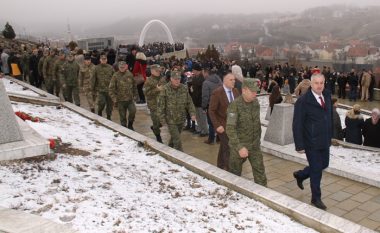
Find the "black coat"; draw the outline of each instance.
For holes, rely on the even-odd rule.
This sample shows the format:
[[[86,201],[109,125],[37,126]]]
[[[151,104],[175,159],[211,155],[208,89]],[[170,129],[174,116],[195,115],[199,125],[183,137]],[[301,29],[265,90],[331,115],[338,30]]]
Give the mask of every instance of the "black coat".
[[[376,147],[380,148],[380,137],[379,139],[380,131],[380,121],[378,121],[376,125],[374,125],[372,124],[372,120],[373,119],[369,118],[364,123],[362,131],[364,137],[364,141],[363,145],[366,146]]]
[[[202,76],[194,77],[193,78],[191,83],[192,89],[191,96],[195,107],[202,107],[202,87],[203,83],[205,80],[203,76],[201,75]]]
[[[333,111],[333,137],[334,139],[343,140],[343,132],[342,128],[341,121],[339,114],[338,114],[336,109],[334,106]]]
[[[332,109],[331,94],[328,90],[324,90],[322,94],[325,102],[325,109],[323,109],[314,96],[310,88],[305,94],[298,98],[295,104],[293,122],[293,136],[296,150],[299,151],[307,149],[325,149],[330,148],[333,128],[333,116]]]
[[[352,117],[346,116],[345,121],[346,126],[345,131],[345,138],[346,142],[354,143],[355,144],[362,145],[362,128],[364,124],[364,120],[363,119],[360,115],[355,115],[358,117]]]

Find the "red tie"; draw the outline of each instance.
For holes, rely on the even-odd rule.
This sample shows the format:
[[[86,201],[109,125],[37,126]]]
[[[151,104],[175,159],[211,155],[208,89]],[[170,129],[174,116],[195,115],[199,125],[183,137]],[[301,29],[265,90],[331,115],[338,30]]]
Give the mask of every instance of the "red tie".
[[[321,106],[324,110],[325,108],[325,103],[322,97],[321,96],[319,97],[321,101]]]

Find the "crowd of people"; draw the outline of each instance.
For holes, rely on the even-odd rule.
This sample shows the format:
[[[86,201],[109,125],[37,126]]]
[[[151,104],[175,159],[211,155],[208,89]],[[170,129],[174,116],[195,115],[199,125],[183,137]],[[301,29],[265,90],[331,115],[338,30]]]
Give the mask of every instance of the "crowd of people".
[[[348,74],[333,71],[328,67],[296,67],[287,63],[268,64],[264,66],[259,63],[253,64],[248,70],[242,69],[238,63],[227,59],[205,60],[166,58],[157,58],[147,59],[146,53],[156,51],[167,52],[165,43],[154,43],[142,47],[130,46],[126,55],[118,58],[117,51],[110,49],[85,53],[80,49],[71,50],[64,48],[59,50],[45,47],[35,47],[29,51],[24,47],[20,50],[1,49],[1,72],[40,88],[44,88],[51,94],[58,96],[62,93],[63,99],[79,106],[81,102],[79,92],[82,91],[92,112],[102,116],[105,109],[107,119],[111,119],[113,109],[117,107],[121,125],[133,130],[136,112],[136,104],[147,104],[152,122],[151,128],[158,142],[163,142],[161,135],[161,127],[167,125],[170,136],[169,146],[182,151],[181,132],[187,130],[202,137],[207,137],[203,143],[209,144],[220,143],[216,166],[240,176],[242,171],[242,165],[246,160],[250,161],[255,182],[264,186],[268,185],[260,145],[261,134],[260,107],[256,95],[261,92],[269,93],[269,105],[271,114],[275,104],[283,102],[294,103],[293,96],[297,97],[293,121],[293,132],[296,150],[301,153],[306,153],[310,165],[293,173],[299,187],[303,190],[303,180],[311,178],[312,199],[311,203],[320,209],[327,209],[321,199],[320,183],[322,176],[322,170],[328,166],[331,137],[360,145],[380,148],[378,137],[380,133],[380,112],[378,108],[373,109],[370,119],[364,120],[361,114],[360,105],[356,104],[347,113],[345,120],[346,129],[342,129],[340,118],[336,110],[338,99],[331,97],[336,91],[334,86],[338,85],[337,96],[345,99],[347,86],[350,100],[373,101],[374,76],[371,71],[363,70],[358,74],[354,69]],[[315,130],[310,129],[318,123],[318,138]]]

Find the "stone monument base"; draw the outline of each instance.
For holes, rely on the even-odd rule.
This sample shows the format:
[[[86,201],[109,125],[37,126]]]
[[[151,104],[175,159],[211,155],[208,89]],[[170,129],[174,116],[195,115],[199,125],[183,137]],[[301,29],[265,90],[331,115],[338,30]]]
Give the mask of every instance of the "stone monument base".
[[[292,126],[294,106],[293,104],[282,103],[280,104],[275,104],[269,122],[264,139],[266,141],[274,143],[278,145],[287,145],[293,143],[293,139]],[[269,111],[270,113],[270,107],[268,107]]]
[[[46,155],[50,153],[49,141],[40,135],[26,123],[18,117],[16,117],[22,134],[24,139],[21,141],[17,141],[8,143],[0,144],[0,161],[7,160],[23,159],[23,158],[39,156]]]

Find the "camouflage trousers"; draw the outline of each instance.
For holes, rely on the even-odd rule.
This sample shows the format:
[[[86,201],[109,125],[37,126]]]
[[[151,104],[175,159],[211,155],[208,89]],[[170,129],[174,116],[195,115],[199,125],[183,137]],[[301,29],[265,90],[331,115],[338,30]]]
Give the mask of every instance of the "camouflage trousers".
[[[171,137],[170,138],[169,142],[169,146],[180,151],[183,151],[182,146],[180,135],[183,127],[183,123],[179,123],[181,124],[168,124],[168,129]]]
[[[60,81],[58,80],[54,80],[51,78],[45,78],[45,85],[47,92],[53,95],[57,95],[55,96],[59,97],[61,85],[60,87]]]
[[[155,135],[160,135],[161,132],[160,127],[161,125],[160,120],[157,114],[157,110],[153,109],[155,110],[150,110],[150,116],[153,124],[152,128],[152,132],[153,131]]]
[[[80,103],[79,90],[78,86],[66,86],[63,90],[63,94],[65,101],[67,101],[73,103],[73,98],[74,100],[75,105],[80,106]]]
[[[121,101],[117,103],[120,120],[122,126],[127,127],[127,121],[126,116],[128,110],[128,122],[133,122],[135,118],[136,111],[136,107],[134,101],[132,100],[128,101]]]
[[[251,165],[255,183],[259,184],[263,186],[267,186],[267,179],[265,173],[265,168],[264,166],[262,153],[260,149],[258,148],[253,148],[252,150],[248,150],[249,154],[249,156],[248,157],[243,159],[239,155],[238,151],[232,148],[231,148],[230,152],[229,165],[229,171],[234,174],[240,176],[241,176],[243,163],[248,159]]]
[[[91,88],[84,88],[84,94],[86,97],[88,104],[90,108],[91,109],[95,109],[95,105],[96,95],[92,92]]]
[[[106,106],[106,109],[107,119],[111,119],[112,112],[113,108],[113,103],[111,98],[108,93],[109,92],[98,92],[97,99],[98,115],[101,116],[104,109]]]

